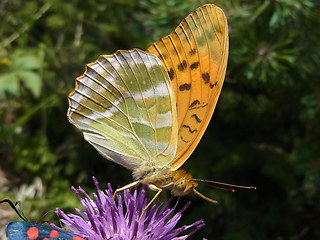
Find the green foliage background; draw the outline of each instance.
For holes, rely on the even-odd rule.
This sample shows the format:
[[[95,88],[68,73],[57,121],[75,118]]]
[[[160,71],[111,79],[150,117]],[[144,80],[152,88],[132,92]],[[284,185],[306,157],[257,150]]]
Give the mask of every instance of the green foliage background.
[[[184,17],[200,5],[212,2],[223,8],[228,18],[230,31],[230,54],[225,85],[211,123],[199,145],[185,167],[197,178],[216,180],[236,184],[257,186],[257,191],[238,190],[234,193],[218,190],[201,183],[198,190],[221,202],[215,206],[191,194],[181,199],[179,206],[192,199],[191,206],[184,215],[183,223],[190,223],[201,218],[207,223],[193,239],[262,239],[320,239],[320,80],[319,76],[320,50],[320,35],[319,0],[227,1],[161,0],[89,0],[85,1],[39,0],[30,1],[12,0],[0,2],[0,114],[1,118],[0,135],[0,197],[23,201],[24,212],[30,219],[37,220],[45,213],[58,207],[71,210],[79,205],[69,186],[80,185],[91,192],[95,190],[90,176],[96,176],[103,188],[110,181],[114,187],[124,185],[132,180],[130,172],[102,158],[66,120],[67,96],[74,86],[74,79],[83,73],[85,64],[94,61],[100,54],[110,54],[119,49],[146,48],[160,37],[169,34]],[[2,224],[12,219],[14,214],[4,215],[10,210],[1,205]],[[55,220],[57,216],[49,213],[46,219]],[[168,196],[162,194],[162,200]]]

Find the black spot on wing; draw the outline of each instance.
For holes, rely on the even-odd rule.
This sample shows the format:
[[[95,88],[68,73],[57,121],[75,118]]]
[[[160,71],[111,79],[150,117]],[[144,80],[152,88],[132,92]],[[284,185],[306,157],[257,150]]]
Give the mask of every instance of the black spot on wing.
[[[178,63],[178,67],[179,71],[183,71],[187,68],[187,64],[186,60],[183,60],[179,65]]]
[[[192,109],[194,109],[203,108],[207,106],[209,104],[207,103],[200,103],[200,101],[198,100],[194,100],[189,106],[190,111]]]
[[[195,62],[190,65],[190,69],[193,70],[198,68],[200,63],[199,62]]]
[[[210,83],[210,88],[212,88],[217,85],[218,82],[217,81],[213,84]]]
[[[207,84],[209,83],[210,77],[209,73],[203,73],[202,76],[203,80],[204,78],[204,83]]]
[[[208,104],[209,103],[206,103],[202,105],[201,108],[205,108]]]
[[[189,90],[191,89],[191,83],[187,84],[183,84],[179,86],[179,89],[180,91]]]
[[[196,53],[196,49],[191,49],[189,52],[189,53],[191,56],[195,54]]]
[[[171,80],[174,78],[175,73],[173,69],[171,67],[170,70],[169,69],[168,74]]]
[[[193,117],[194,117],[197,122],[200,123],[203,121],[196,115],[198,114],[194,114],[190,116]]]
[[[199,100],[194,100],[189,106],[189,108],[192,108],[201,103],[200,102]]]
[[[190,129],[192,128],[188,125],[184,125],[186,124],[182,125],[184,127],[188,129],[190,133],[192,133],[197,132],[197,129]]]
[[[168,55],[166,53],[162,53],[162,58],[164,59],[168,59]]]
[[[182,136],[180,138],[183,142],[187,143],[191,141],[184,140]]]

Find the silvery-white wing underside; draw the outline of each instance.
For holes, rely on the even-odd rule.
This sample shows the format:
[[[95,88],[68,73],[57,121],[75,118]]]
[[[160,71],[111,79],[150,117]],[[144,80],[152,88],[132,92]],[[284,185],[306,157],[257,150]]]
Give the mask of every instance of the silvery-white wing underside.
[[[112,55],[102,55],[97,61],[87,65],[85,73],[76,79],[76,88],[69,96],[69,102],[68,117],[69,121],[82,131],[86,140],[91,144],[106,158],[130,169],[134,169],[145,164],[154,164],[159,167],[167,166],[175,156],[177,144],[177,116],[174,95],[167,72],[159,59],[154,55],[136,49],[128,51],[118,51]]]

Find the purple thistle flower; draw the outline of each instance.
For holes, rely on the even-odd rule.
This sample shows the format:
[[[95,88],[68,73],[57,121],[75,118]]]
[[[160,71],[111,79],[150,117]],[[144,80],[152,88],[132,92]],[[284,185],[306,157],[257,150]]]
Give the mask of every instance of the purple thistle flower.
[[[190,202],[185,205],[180,211],[176,213],[170,218],[170,216],[175,209],[168,208],[169,202],[162,206],[151,205],[143,215],[140,221],[138,220],[143,210],[150,201],[146,196],[146,188],[145,184],[140,190],[135,189],[132,195],[128,189],[124,191],[124,198],[122,199],[121,194],[117,194],[117,201],[112,202],[113,192],[110,183],[105,191],[100,190],[97,180],[93,177],[97,190],[97,194],[93,193],[93,200],[82,188],[77,189],[73,188],[72,189],[78,197],[84,210],[75,209],[79,215],[71,214],[66,214],[57,207],[57,213],[62,217],[61,222],[65,224],[70,230],[73,233],[89,239],[100,240],[110,239],[115,240],[147,240],[151,239],[164,240],[175,240],[186,239],[200,228],[204,226],[203,220],[199,220],[187,226],[185,225],[179,228],[174,228],[181,217],[184,210],[189,206]],[[179,236],[182,232],[193,227],[191,232],[185,235]],[[84,198],[79,197],[81,192],[84,196]]]

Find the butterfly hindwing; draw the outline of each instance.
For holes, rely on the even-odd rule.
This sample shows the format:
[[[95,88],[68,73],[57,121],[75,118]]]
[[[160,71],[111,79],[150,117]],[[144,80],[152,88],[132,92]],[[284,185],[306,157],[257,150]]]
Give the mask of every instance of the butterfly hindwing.
[[[228,29],[226,17],[222,10],[218,7],[212,4],[208,4],[197,9],[185,18],[171,34],[158,40],[146,50],[161,59],[169,75],[175,94],[177,104],[178,134],[178,140],[177,153],[170,166],[171,170],[176,170],[188,159],[200,140],[210,120],[216,105],[224,80],[227,62],[228,50]]]
[[[157,166],[166,166],[176,154],[177,118],[174,95],[167,72],[159,59],[151,54],[146,53],[137,49],[129,51],[118,51],[114,54],[101,56],[96,62],[87,65],[85,73],[76,80],[76,89],[69,96],[68,120],[83,131],[85,139],[95,147],[101,154],[109,159],[130,169],[138,167],[157,158]]]
[[[51,239],[62,240],[85,240],[85,238],[80,237],[73,234],[65,230],[60,229],[50,226],[29,222],[9,222],[6,227],[6,231],[7,237],[8,240],[43,240],[47,239],[47,240]]]

